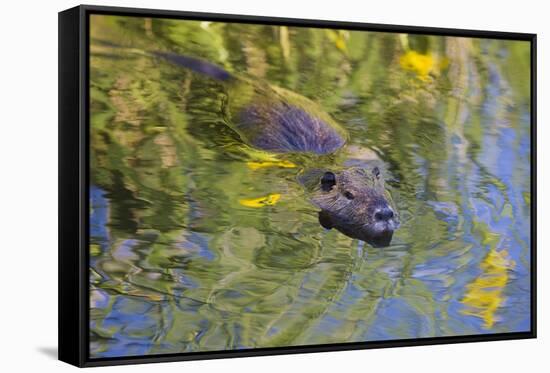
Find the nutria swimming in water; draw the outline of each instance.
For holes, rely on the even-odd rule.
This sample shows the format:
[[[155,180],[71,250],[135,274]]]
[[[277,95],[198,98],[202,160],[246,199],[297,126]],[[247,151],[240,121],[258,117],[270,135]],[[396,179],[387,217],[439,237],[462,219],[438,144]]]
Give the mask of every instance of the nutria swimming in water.
[[[313,154],[320,158],[342,152],[347,139],[347,132],[316,104],[312,101],[291,91],[260,81],[233,74],[209,62],[195,58],[166,52],[154,52],[155,55],[174,64],[204,75],[223,83],[226,88],[227,98],[224,103],[222,111],[228,125],[239,134],[244,143],[258,149],[274,153]],[[394,230],[399,226],[396,212],[392,207],[391,198],[384,188],[384,182],[378,167],[373,167],[369,170],[356,167],[331,166],[327,168],[319,168],[316,163],[314,168],[305,167],[298,179],[310,196],[310,201],[321,210],[319,214],[319,222],[326,229],[335,228],[347,236],[365,241],[374,246],[386,246],[390,244]]]

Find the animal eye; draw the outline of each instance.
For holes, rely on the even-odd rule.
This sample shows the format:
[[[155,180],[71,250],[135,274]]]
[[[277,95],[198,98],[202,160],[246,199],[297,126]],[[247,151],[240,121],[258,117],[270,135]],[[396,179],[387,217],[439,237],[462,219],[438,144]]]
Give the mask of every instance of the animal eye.
[[[346,197],[349,201],[350,200],[354,199],[354,195],[350,192],[349,191],[345,191],[344,193],[345,199]]]
[[[327,192],[331,190],[332,188],[336,183],[336,178],[335,174],[329,171],[330,172],[325,172],[321,179],[321,187],[323,191]]]

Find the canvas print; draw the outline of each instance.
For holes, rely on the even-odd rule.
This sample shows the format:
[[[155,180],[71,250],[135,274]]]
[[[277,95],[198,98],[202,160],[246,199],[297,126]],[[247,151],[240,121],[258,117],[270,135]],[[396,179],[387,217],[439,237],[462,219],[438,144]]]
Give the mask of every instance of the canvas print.
[[[520,41],[276,25],[91,14],[89,20],[89,357],[102,358],[219,351],[519,332],[530,330],[531,165],[530,42]]]

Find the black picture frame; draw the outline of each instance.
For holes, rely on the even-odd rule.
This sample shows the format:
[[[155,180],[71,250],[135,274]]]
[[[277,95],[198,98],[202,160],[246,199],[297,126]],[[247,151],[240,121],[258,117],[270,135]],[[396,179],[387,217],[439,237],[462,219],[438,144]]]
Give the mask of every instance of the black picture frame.
[[[536,34],[376,24],[221,14],[82,5],[59,12],[59,72],[59,252],[59,360],[81,367],[225,358],[379,348],[520,339],[536,338],[537,323],[536,306],[536,208],[537,204],[536,183],[536,123],[537,119],[536,56]],[[491,334],[334,344],[224,351],[155,355],[113,358],[89,358],[89,283],[88,279],[89,205],[88,187],[89,169],[89,109],[88,105],[89,77],[89,18],[90,14],[101,14],[246,23],[295,26],[304,26],[385,32],[500,39],[528,41],[531,46],[531,272],[531,330],[526,332]]]

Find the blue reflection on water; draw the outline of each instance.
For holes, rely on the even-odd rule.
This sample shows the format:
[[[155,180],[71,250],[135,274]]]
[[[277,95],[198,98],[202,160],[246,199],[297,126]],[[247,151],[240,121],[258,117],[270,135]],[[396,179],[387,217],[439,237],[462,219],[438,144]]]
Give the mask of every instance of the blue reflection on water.
[[[103,252],[107,249],[109,241],[109,237],[107,225],[108,223],[108,202],[105,196],[105,191],[95,185],[91,185],[89,190],[90,196],[90,235],[92,242],[99,243]]]

